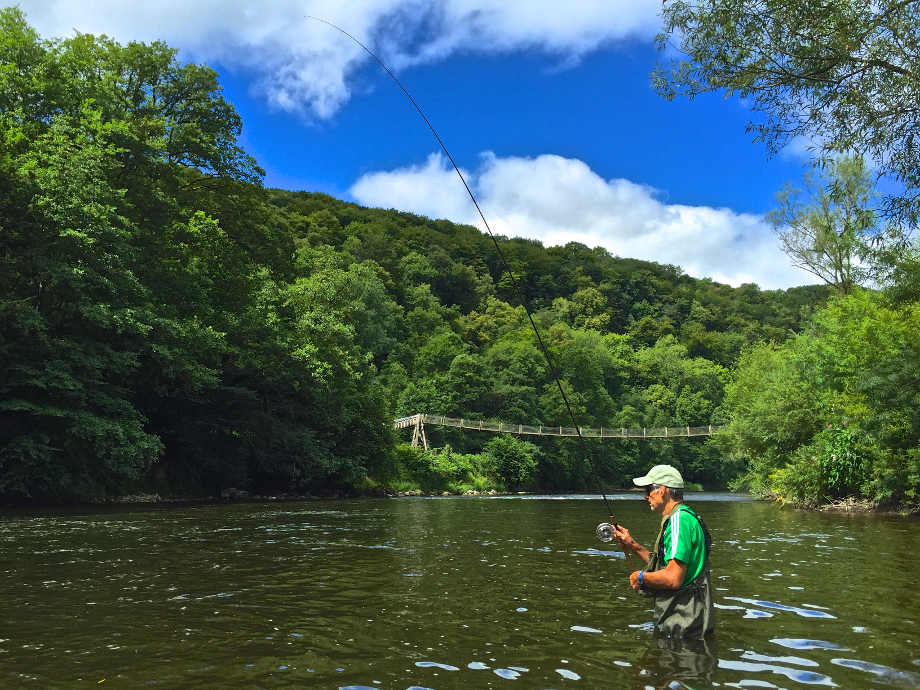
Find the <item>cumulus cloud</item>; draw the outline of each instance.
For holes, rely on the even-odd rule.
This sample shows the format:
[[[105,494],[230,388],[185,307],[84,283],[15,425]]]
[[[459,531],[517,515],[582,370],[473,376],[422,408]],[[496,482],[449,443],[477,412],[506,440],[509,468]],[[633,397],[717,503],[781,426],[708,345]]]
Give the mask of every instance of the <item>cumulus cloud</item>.
[[[235,0],[163,0],[141,3],[118,0],[95,0],[91,12],[83,0],[25,0],[20,4],[32,25],[45,37],[67,37],[75,31],[109,35],[121,41],[163,39],[191,58],[250,69],[259,75],[256,88],[275,107],[319,118],[329,118],[351,97],[351,75],[370,58],[361,48],[327,25],[308,19],[308,14],[337,24],[377,52],[395,69],[442,60],[457,51],[491,53],[526,49],[539,50],[571,62],[602,45],[631,38],[650,39],[659,27],[659,0],[583,0],[567,5],[562,13],[556,0],[512,2],[505,0],[325,0],[274,0],[262,4]]]
[[[513,157],[501,158],[484,153],[477,170],[463,172],[480,203],[493,232],[507,236],[537,239],[548,247],[573,241],[604,248],[614,255],[677,265],[689,274],[733,285],[752,282],[769,289],[814,283],[814,276],[792,266],[780,249],[771,228],[760,217],[723,208],[662,203],[654,189],[623,179],[604,180],[581,161],[549,154],[531,158]],[[433,153],[423,164],[363,175],[352,187],[349,193],[362,204],[403,210],[483,227],[477,212],[446,158]]]

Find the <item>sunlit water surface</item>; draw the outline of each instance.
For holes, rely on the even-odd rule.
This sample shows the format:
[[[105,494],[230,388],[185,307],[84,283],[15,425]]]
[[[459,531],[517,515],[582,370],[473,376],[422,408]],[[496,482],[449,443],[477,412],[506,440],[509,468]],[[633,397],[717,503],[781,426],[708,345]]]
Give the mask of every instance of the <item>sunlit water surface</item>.
[[[805,687],[917,687],[920,682],[920,599],[917,595],[918,523],[900,518],[802,513],[721,494],[689,496],[708,523],[715,540],[713,556],[717,628],[706,646],[674,646],[652,634],[650,602],[629,590],[623,553],[595,539],[594,528],[606,515],[598,497],[420,498],[228,505],[55,514],[6,514],[0,524],[0,687],[210,687],[453,688],[482,687],[596,688]],[[611,496],[619,520],[647,545],[655,536],[658,520],[635,494]]]

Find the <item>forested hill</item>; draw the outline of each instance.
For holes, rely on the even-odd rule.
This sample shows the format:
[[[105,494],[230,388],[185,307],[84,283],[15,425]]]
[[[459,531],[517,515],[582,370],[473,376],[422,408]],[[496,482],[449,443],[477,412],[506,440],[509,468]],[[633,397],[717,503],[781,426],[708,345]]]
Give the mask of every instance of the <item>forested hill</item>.
[[[498,236],[503,257],[514,272],[520,295],[501,266],[492,238],[473,227],[392,210],[368,209],[324,194],[270,190],[271,204],[284,211],[298,247],[328,245],[349,255],[349,261],[374,261],[397,285],[393,296],[405,307],[406,286],[426,283],[441,304],[467,314],[478,309],[488,296],[517,307],[524,300],[533,311],[547,311],[546,318],[606,333],[628,334],[633,344],[652,345],[663,335],[674,335],[692,354],[729,366],[745,343],[784,340],[791,330],[798,330],[802,317],[824,303],[831,293],[827,286],[812,285],[784,290],[765,291],[750,283],[737,288],[684,274],[679,267],[614,256],[602,248],[590,248],[578,243],[546,248],[539,241]]]
[[[501,485],[558,490],[623,484],[631,473],[663,459],[678,465],[695,481],[721,486],[745,467],[725,460],[712,444],[685,441],[602,443],[586,459],[574,445],[443,435],[434,440],[463,452],[421,455],[399,447],[393,417],[421,412],[532,424],[569,424],[559,394],[507,275],[502,275],[491,240],[473,228],[398,212],[367,209],[318,194],[262,189],[258,164],[236,144],[242,123],[208,67],[179,63],[166,44],[124,44],[83,34],[46,42],[29,27],[18,10],[3,10],[0,18],[0,97],[0,495],[6,500],[97,500],[138,491],[198,495],[227,489],[319,492],[436,476],[455,483],[482,476]],[[720,423],[729,368],[748,344],[784,341],[828,295],[821,287],[765,292],[752,285],[734,288],[683,275],[678,268],[621,258],[580,245],[546,248],[531,240],[500,240],[551,350],[581,426],[628,427]]]

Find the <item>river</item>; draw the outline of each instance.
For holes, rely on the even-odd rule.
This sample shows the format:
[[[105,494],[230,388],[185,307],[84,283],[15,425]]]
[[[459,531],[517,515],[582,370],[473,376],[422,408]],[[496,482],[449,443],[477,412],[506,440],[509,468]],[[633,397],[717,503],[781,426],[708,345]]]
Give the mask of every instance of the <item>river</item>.
[[[671,646],[651,633],[651,603],[628,588],[629,566],[620,551],[595,539],[594,527],[606,517],[598,496],[401,498],[5,513],[0,524],[2,547],[0,602],[0,687],[127,687],[532,688],[917,687],[920,682],[920,602],[917,595],[918,522],[896,517],[798,512],[725,494],[690,494],[688,500],[703,516],[714,537],[713,560],[717,629],[705,647]],[[647,546],[656,535],[658,519],[636,493],[609,496],[619,521]]]

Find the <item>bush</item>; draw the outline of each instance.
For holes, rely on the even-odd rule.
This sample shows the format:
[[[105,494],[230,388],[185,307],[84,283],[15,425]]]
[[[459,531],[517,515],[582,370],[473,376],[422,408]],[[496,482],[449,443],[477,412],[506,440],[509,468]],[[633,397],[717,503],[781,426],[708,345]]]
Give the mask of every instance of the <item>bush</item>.
[[[871,454],[871,449],[858,431],[850,428],[845,423],[830,425],[814,436],[810,443],[795,450],[791,464],[770,474],[770,490],[786,502],[812,507],[831,500],[854,496],[874,498],[866,494]]]
[[[920,512],[920,448],[912,448],[904,450],[888,450],[878,453],[872,464],[871,475],[865,482],[865,493],[877,504],[892,507],[897,507],[906,512],[913,513]]]
[[[508,434],[504,434],[494,438],[487,443],[484,449],[485,454],[491,458],[498,478],[509,486],[522,486],[531,481],[537,469],[540,450],[533,444],[516,438]]]
[[[489,455],[455,453],[450,445],[438,449],[424,450],[404,444],[397,447],[396,460],[398,468],[395,478],[387,483],[392,490],[404,492],[419,489],[427,493],[447,491],[455,493],[462,493],[468,490],[484,491],[500,488],[502,483],[496,478],[494,459]]]

